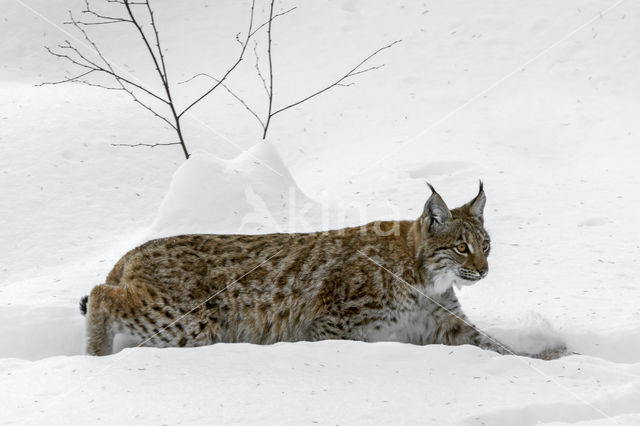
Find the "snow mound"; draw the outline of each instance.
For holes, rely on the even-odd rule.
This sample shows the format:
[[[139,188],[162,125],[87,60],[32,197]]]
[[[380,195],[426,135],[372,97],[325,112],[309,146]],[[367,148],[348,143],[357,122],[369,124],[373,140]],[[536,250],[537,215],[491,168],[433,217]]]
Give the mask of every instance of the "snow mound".
[[[565,345],[565,340],[546,317],[534,311],[530,311],[511,323],[510,326],[491,327],[487,329],[488,332],[518,352],[531,353],[539,353],[549,349],[553,349]]]
[[[269,142],[261,142],[233,159],[227,160],[202,151],[195,152],[174,174],[169,190],[162,203],[155,221],[151,227],[149,237],[159,237],[182,234],[203,233],[256,233],[310,231],[302,222],[291,220],[301,216],[316,204],[301,191],[276,150]]]

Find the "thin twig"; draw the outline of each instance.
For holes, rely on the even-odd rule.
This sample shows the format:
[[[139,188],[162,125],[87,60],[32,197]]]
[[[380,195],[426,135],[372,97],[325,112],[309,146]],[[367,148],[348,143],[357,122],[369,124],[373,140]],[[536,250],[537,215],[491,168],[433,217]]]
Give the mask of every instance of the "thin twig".
[[[156,66],[156,69],[162,80],[169,103],[168,104],[175,123],[173,127],[176,131],[186,159],[190,158],[186,147],[180,124],[180,118],[175,107],[170,89],[166,66],[160,42],[159,33],[155,22],[154,13],[150,5],[149,0],[145,0],[147,10],[149,15],[151,26],[154,32],[157,51],[162,70],[158,67],[158,60],[155,56],[153,51],[150,46],[142,29],[136,22],[130,7],[126,7],[134,23],[138,28],[153,59]],[[126,5],[127,0],[124,0]]]
[[[90,23],[78,21],[77,20],[78,24],[85,25],[96,25],[113,23],[122,22],[126,22],[131,23],[131,21],[125,18],[109,16],[103,15],[96,12],[91,9],[89,2],[89,0],[85,0],[86,9],[80,12],[84,14],[88,14],[100,19],[104,19],[104,22],[90,22]]]
[[[78,80],[77,83],[80,83],[88,86],[100,88],[107,90],[120,90],[127,91],[121,87],[114,87],[106,86],[101,84],[95,83],[85,80]]]
[[[206,73],[198,73],[187,80],[177,83],[182,84],[187,83],[198,77],[204,76],[209,78],[217,82],[221,86],[232,96],[240,103],[241,103],[246,110],[254,117],[255,117],[260,124],[263,129],[264,127],[264,123],[258,114],[239,96],[225,84],[221,82],[214,77]]]
[[[126,0],[105,0],[109,3],[116,3],[124,5],[125,1]],[[145,5],[145,2],[138,2],[128,1],[128,4],[131,5]]]
[[[294,107],[336,86],[344,86],[342,83],[344,80],[357,75],[379,69],[385,65],[374,66],[361,70],[357,70],[364,64],[382,51],[390,48],[402,40],[397,40],[385,46],[380,48],[368,56],[348,72],[333,83],[313,93],[298,101],[281,108],[273,112],[271,115],[274,116],[286,110]]]
[[[291,12],[297,8],[298,7],[292,7],[289,9],[271,16],[269,20],[263,23],[256,28],[255,29],[250,35],[251,36],[255,35],[258,31],[266,26],[275,19],[279,17],[283,16]]]
[[[260,117],[245,101],[233,92],[226,84],[222,84],[222,87],[231,95],[238,101],[242,104],[247,111],[252,114],[260,124],[263,129],[265,125],[264,123]]]
[[[255,41],[254,49],[255,59],[256,57],[255,67],[258,75],[261,80],[267,96],[270,96],[269,87],[268,89],[266,81],[261,71],[259,64],[259,55],[257,51],[258,45],[257,41],[256,43]]]
[[[79,78],[83,77],[93,72],[95,72],[95,70],[91,69],[90,70],[86,72],[73,77],[69,77],[69,78],[58,81],[50,82],[44,82],[34,85],[37,86],[52,85],[65,83],[70,82],[77,82]]]
[[[216,83],[191,103],[177,115],[180,117],[218,88],[238,65],[242,62],[245,53],[250,40],[259,30],[268,25],[275,19],[291,12],[296,9],[296,6],[275,15],[271,15],[268,21],[263,23],[254,29],[253,27],[254,23],[255,0],[252,1],[249,25],[244,41],[240,41],[240,34],[236,34],[236,40],[241,46],[240,52],[236,60],[226,72],[220,78],[214,79]],[[193,77],[185,81],[191,81]]]
[[[247,33],[247,37],[244,43],[242,43],[242,47],[240,52],[236,60],[232,65],[225,73],[221,78],[217,79],[217,83],[215,84],[195,100],[192,102],[177,115],[180,117],[211,93],[216,90],[239,64],[242,60],[248,44],[249,40],[252,35],[252,31],[254,19],[255,1],[256,0],[252,0],[249,23]]]
[[[158,146],[160,146],[181,145],[181,143],[179,142],[176,142],[172,143],[165,143],[147,144],[143,143],[133,144],[110,144],[113,146],[117,146],[136,147],[142,146],[146,147],[150,147],[152,148]]]
[[[96,21],[85,21],[76,19],[71,11],[69,11],[69,21],[65,23],[73,26],[79,31],[98,57],[98,61],[90,59],[69,41],[65,39],[65,43],[57,46],[62,50],[57,52],[47,48],[48,52],[56,57],[64,59],[86,70],[83,73],[54,82],[46,82],[38,85],[70,83],[78,83],[110,90],[122,90],[129,94],[132,100],[164,122],[177,132],[180,143],[162,144],[154,144],[153,146],[180,144],[187,159],[189,155],[181,132],[179,119],[175,111],[168,80],[166,67],[153,11],[148,0],[142,1],[116,0],[105,0],[109,3],[115,3],[124,7],[129,18],[125,18],[96,12],[91,7],[89,0],[85,0],[85,9],[80,13],[94,17]],[[154,64],[161,81],[166,97],[157,94],[141,84],[135,82],[116,71],[110,62],[84,28],[93,25],[104,25],[117,23],[129,23],[136,28]],[[145,11],[148,16],[153,33],[156,51],[152,46],[138,19],[131,8],[135,6],[146,6]],[[143,100],[139,94],[147,95],[167,106],[172,114],[172,120],[167,118]],[[92,74],[104,74],[113,78],[118,87],[114,87],[89,81],[83,78]],[[134,146],[151,146],[148,144],[137,144]]]
[[[162,81],[165,90],[167,89],[167,85],[166,76],[160,68],[157,57],[148,41],[147,37],[143,30],[141,26],[134,15],[129,3],[127,0],[123,0],[126,9],[128,13],[133,24],[138,31],[155,66],[157,72]],[[148,1],[143,2],[148,5]]]
[[[91,45],[95,52],[105,65],[106,68],[95,63],[87,58],[66,39],[67,46],[64,47],[73,50],[79,57],[92,66],[98,71],[106,73],[115,78],[119,83],[124,82],[144,92],[158,100],[168,105],[169,101],[154,93],[145,87],[130,80],[115,71],[108,60],[106,59],[97,45],[89,36],[85,29],[79,26],[76,21],[71,12],[69,12],[71,19],[71,23],[80,31],[87,42]]]
[[[166,66],[160,43],[159,35],[155,21],[154,14],[150,6],[149,1],[145,1],[150,18],[151,26],[154,32],[157,50],[160,58],[160,62],[162,66],[162,72],[165,78],[165,82],[168,84]]]
[[[266,139],[266,137],[270,122],[273,116],[272,112],[273,104],[273,95],[274,97],[273,84],[274,80],[273,76],[272,45],[272,31],[273,13],[275,0],[271,0],[270,5],[270,10],[267,33],[268,35],[268,40],[267,51],[268,55],[269,75],[268,102],[268,110],[267,117],[265,121],[263,135],[263,139]]]
[[[106,59],[97,45],[89,36],[87,32],[77,24],[71,12],[69,12],[73,24],[83,35],[86,41],[91,44],[95,52],[106,66],[106,69],[87,59],[78,49],[74,47],[67,40],[67,45],[78,55],[97,69],[112,75],[123,90],[129,94],[133,101],[148,111],[152,114],[166,123],[172,128],[177,131],[177,125],[162,115],[154,109],[145,103],[135,94],[133,90],[125,86],[125,83],[129,84],[152,96],[170,106],[170,102],[154,94],[144,87],[133,82],[123,77],[115,71],[110,62]],[[104,86],[92,84],[87,85],[107,88]],[[87,0],[87,7],[89,5]],[[188,157],[185,151],[185,155]]]
[[[253,49],[256,56],[256,62],[255,67],[267,94],[268,106],[266,117],[263,122],[263,139],[266,139],[269,127],[274,116],[303,103],[335,87],[348,87],[354,84],[353,82],[345,83],[344,81],[352,77],[382,68],[385,64],[373,66],[363,69],[360,68],[378,54],[383,51],[390,48],[402,40],[397,40],[376,50],[361,61],[354,67],[345,74],[332,83],[325,87],[312,93],[297,101],[280,108],[274,110],[274,78],[273,65],[272,42],[272,24],[274,16],[273,12],[274,10],[275,0],[270,1],[269,19],[267,22],[267,57],[269,69],[268,84],[261,71],[259,64],[259,56],[257,52],[257,42]]]

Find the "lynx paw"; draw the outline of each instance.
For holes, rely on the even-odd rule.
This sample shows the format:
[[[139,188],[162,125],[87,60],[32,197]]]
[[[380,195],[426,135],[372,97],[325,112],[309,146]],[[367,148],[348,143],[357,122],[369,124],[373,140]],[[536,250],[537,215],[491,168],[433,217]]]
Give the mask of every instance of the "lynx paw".
[[[533,358],[545,360],[551,360],[558,359],[565,356],[576,354],[575,352],[568,351],[565,345],[561,345],[556,347],[547,349],[533,356]]]

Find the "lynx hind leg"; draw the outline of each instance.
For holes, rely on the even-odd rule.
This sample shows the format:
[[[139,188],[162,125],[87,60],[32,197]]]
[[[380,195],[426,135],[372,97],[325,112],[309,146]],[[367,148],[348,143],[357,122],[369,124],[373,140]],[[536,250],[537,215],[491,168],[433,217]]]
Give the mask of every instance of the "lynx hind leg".
[[[95,287],[90,293],[87,306],[87,353],[91,355],[110,355],[113,351],[113,341],[116,333],[124,333],[136,338],[146,338],[149,334],[149,324],[139,318],[144,318],[144,307],[149,306],[152,302],[147,292],[135,291],[121,285],[117,286],[106,284],[102,284]],[[151,337],[150,343],[155,343]]]
[[[113,327],[115,307],[123,301],[122,292],[121,288],[105,284],[102,284],[95,287],[90,293],[86,310],[87,316],[86,330],[87,332],[87,353],[91,355],[108,355],[112,353],[114,333]]]

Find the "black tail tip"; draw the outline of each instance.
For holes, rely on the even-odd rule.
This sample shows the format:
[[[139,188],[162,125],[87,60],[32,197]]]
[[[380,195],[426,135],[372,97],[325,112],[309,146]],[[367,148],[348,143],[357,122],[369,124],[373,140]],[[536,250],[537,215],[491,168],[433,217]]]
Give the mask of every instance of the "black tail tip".
[[[79,303],[79,305],[80,313],[84,316],[86,316],[87,312],[87,305],[89,297],[87,294],[86,296],[82,297]]]

